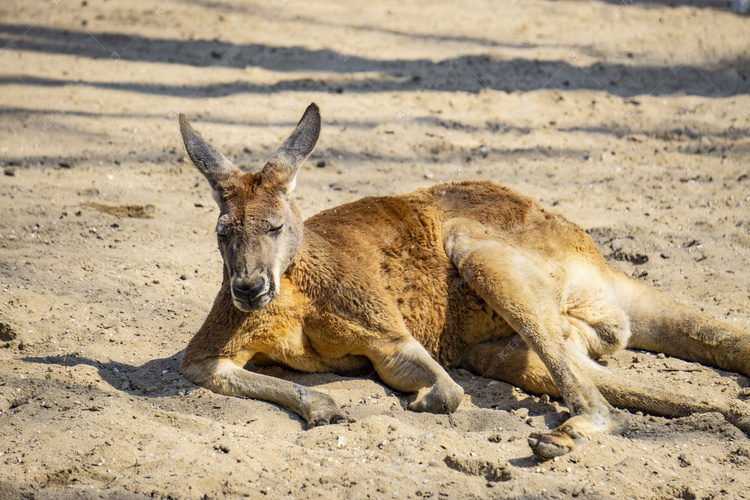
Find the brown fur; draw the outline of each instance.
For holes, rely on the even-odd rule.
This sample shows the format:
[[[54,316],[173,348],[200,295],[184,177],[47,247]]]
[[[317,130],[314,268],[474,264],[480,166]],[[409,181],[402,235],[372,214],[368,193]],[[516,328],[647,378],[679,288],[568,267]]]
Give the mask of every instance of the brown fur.
[[[259,174],[243,174],[192,130],[182,115],[180,122],[188,153],[213,187],[221,212],[217,229],[225,264],[223,285],[205,322],[186,349],[181,370],[190,379],[217,392],[272,401],[293,409],[314,426],[346,419],[329,395],[241,369],[249,361],[272,361],[299,370],[348,372],[372,365],[386,383],[400,391],[430,390],[409,406],[416,411],[455,412],[464,393],[442,367],[464,366],[477,374],[512,382],[529,391],[563,397],[573,417],[553,432],[532,435],[529,442],[537,456],[548,458],[565,453],[597,432],[621,432],[627,425],[609,404],[674,415],[700,411],[720,411],[747,432],[750,425],[728,405],[699,404],[672,392],[626,386],[590,360],[628,346],[658,351],[750,375],[750,335],[691,310],[609,268],[586,233],[562,217],[545,211],[537,202],[489,181],[440,185],[399,196],[366,198],[321,212],[302,224],[290,195],[298,169],[316,143],[321,123],[316,105],[310,106],[292,135]]]

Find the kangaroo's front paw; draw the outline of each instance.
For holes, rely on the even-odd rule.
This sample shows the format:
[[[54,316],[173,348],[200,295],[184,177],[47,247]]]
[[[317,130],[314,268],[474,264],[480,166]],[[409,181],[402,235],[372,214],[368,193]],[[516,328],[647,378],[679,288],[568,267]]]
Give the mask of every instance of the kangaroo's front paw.
[[[307,420],[307,428],[308,430],[315,427],[332,424],[348,423],[353,421],[337,408],[335,411],[331,411],[312,416],[310,420]]]
[[[341,423],[346,423],[351,421],[330,396],[320,393],[309,391],[306,393],[307,399],[305,402],[306,410],[304,417],[307,423],[307,429],[325,425]]]
[[[458,407],[463,399],[464,393],[463,388],[451,380],[442,383],[438,382],[423,396],[418,398],[407,406],[409,410],[417,412],[426,412],[439,414],[450,413],[454,412]]]

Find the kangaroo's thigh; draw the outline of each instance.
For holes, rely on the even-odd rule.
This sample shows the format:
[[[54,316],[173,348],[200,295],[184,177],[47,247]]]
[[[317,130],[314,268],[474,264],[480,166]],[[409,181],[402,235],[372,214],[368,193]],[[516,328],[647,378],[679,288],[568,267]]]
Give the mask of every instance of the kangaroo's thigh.
[[[543,363],[573,417],[550,433],[532,435],[529,442],[535,454],[543,458],[551,458],[568,452],[578,443],[588,440],[595,432],[612,432],[622,429],[622,423],[613,417],[612,409],[584,370],[579,367],[583,355],[571,342],[566,342],[562,324],[567,320],[561,313],[560,298],[562,294],[555,277],[557,266],[542,255],[517,247],[495,231],[475,221],[463,219],[453,219],[445,224],[443,239],[447,255],[473,290],[495,310],[523,339]],[[526,362],[521,367],[535,369]]]
[[[544,363],[566,402],[573,405],[574,412],[579,402],[582,412],[589,406],[586,401],[584,386],[589,385],[575,372],[576,356],[571,350],[574,345],[566,343],[563,328],[565,319],[562,315],[559,300],[561,295],[554,277],[555,268],[542,257],[504,240],[503,236],[475,221],[464,219],[453,219],[446,223],[443,240],[447,255],[473,290],[495,310],[522,338]]]

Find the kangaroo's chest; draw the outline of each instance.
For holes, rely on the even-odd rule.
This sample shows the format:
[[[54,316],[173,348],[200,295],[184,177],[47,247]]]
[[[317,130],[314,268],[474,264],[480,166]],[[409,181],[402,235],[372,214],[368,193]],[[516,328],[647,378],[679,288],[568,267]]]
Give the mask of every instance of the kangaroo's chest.
[[[305,372],[323,372],[330,371],[345,374],[356,374],[373,368],[367,357],[352,355],[347,352],[347,347],[339,343],[335,345],[318,331],[318,327],[312,325],[301,325],[297,328],[286,332],[278,337],[278,341],[272,346],[254,354],[251,361],[256,364],[279,364],[297,370]]]

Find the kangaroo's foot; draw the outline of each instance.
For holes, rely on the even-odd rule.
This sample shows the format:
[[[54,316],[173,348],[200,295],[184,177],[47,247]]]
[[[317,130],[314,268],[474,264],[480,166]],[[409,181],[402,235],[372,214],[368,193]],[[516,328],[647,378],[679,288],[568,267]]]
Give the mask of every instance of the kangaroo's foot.
[[[528,438],[528,442],[535,456],[543,460],[548,460],[568,453],[589,441],[594,435],[603,431],[618,435],[628,431],[628,422],[620,412],[611,412],[606,422],[598,422],[602,416],[574,416],[552,431],[544,433],[534,433]]]

